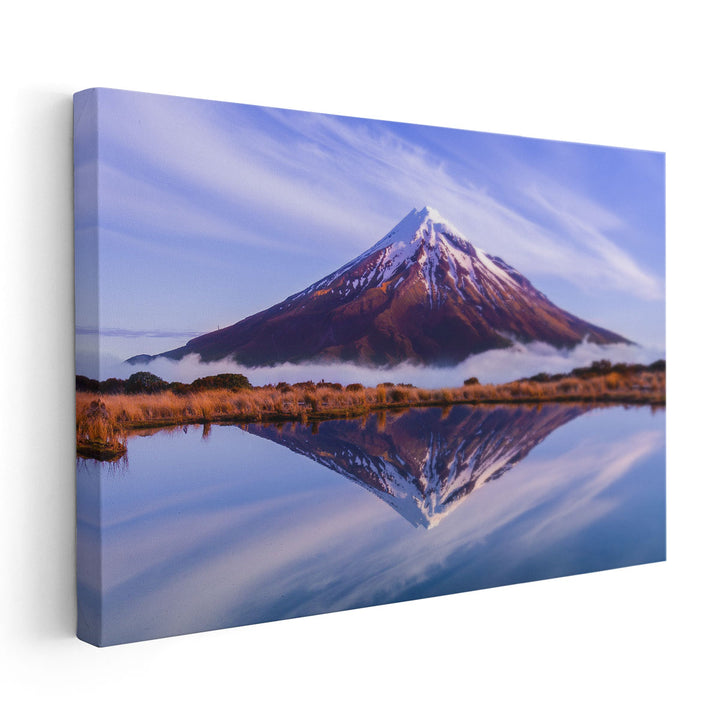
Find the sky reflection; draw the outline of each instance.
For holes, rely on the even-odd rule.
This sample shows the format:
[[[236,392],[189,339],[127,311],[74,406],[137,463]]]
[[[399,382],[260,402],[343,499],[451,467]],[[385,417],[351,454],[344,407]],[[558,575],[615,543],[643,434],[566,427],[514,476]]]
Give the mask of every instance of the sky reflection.
[[[103,609],[102,644],[111,644],[358,607],[662,560],[665,556],[664,449],[664,412],[652,413],[646,408],[603,408],[582,414],[557,428],[500,478],[479,484],[435,527],[414,526],[373,492],[300,454],[233,426],[213,426],[210,437],[202,440],[202,428],[130,439],[128,468],[115,472],[89,463],[78,470],[79,537],[89,558],[97,549],[91,513],[93,473],[100,469],[102,521],[102,584],[93,595],[89,586],[92,563],[79,567],[80,597],[91,611],[101,595]]]

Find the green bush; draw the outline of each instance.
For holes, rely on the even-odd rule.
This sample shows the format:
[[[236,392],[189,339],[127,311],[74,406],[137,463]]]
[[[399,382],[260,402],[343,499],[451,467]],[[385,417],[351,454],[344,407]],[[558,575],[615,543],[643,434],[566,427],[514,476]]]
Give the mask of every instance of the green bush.
[[[189,384],[178,382],[171,382],[168,389],[172,392],[177,395],[186,395],[193,391]]]
[[[649,370],[654,371],[666,371],[666,362],[663,358],[654,362],[648,366]]]
[[[247,377],[241,374],[225,373],[196,379],[190,384],[193,391],[212,389],[226,389],[233,390],[248,389],[252,387]]]
[[[99,383],[99,392],[105,394],[121,394],[125,392],[126,381],[116,378],[109,378]]]
[[[99,392],[100,384],[98,380],[92,379],[82,375],[76,375],[76,391],[83,392],[92,392],[96,393]]]
[[[161,392],[169,388],[169,384],[156,375],[146,371],[143,371],[132,374],[124,383],[125,392],[129,394],[153,394]]]

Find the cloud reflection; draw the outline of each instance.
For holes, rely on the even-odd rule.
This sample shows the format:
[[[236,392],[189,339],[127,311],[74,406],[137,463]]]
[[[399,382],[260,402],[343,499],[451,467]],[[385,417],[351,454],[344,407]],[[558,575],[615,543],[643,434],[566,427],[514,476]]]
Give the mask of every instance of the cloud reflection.
[[[535,436],[527,418],[508,415],[504,432],[500,423],[483,418],[476,429],[509,445],[496,462],[489,452],[468,453],[474,441],[466,436],[473,414],[453,418],[459,429],[454,439],[446,417],[388,419],[378,456],[400,468],[403,462],[427,467],[427,437],[443,432],[442,441],[466,460],[468,472],[435,473],[436,484],[414,485],[418,494],[434,495],[453,510],[431,529],[409,524],[392,504],[302,455],[230,426],[215,426],[209,440],[202,442],[200,429],[135,439],[125,478],[103,477],[104,515],[107,525],[103,540],[103,643],[109,644],[326,612],[664,559],[664,519],[659,517],[647,532],[649,499],[636,500],[637,493],[663,491],[662,480],[643,470],[651,459],[662,461],[664,419],[644,411],[601,409],[572,418],[570,406],[554,411],[538,410]],[[460,478],[469,479],[487,460],[490,476],[482,475],[460,503],[450,500]],[[330,432],[336,441],[361,438],[361,428]],[[648,536],[641,548],[629,536],[637,527]],[[330,452],[330,436],[322,438],[314,453]],[[393,457],[388,438],[398,441],[402,452]],[[380,441],[367,426],[370,446]],[[502,473],[502,462],[508,458],[513,470]],[[305,434],[296,430],[295,443],[305,442]],[[518,443],[519,458],[510,454],[512,443]],[[412,436],[412,428],[420,428],[420,444]],[[613,548],[605,544],[607,532],[614,538]],[[195,459],[190,480],[188,456]],[[202,481],[203,466],[211,482]]]

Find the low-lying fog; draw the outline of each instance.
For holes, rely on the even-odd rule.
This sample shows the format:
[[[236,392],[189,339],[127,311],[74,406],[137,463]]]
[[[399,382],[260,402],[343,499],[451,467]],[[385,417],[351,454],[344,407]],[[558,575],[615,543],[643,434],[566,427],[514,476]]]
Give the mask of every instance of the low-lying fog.
[[[406,363],[389,368],[369,368],[346,363],[333,364],[313,363],[280,365],[273,367],[246,368],[228,360],[209,363],[200,362],[198,355],[189,356],[179,361],[157,359],[146,365],[128,365],[122,358],[105,351],[104,337],[100,336],[101,353],[98,359],[94,352],[78,342],[76,360],[76,373],[98,379],[125,378],[138,371],[147,370],[168,381],[190,382],[199,377],[221,373],[243,373],[256,386],[284,381],[291,383],[309,380],[316,382],[322,380],[346,384],[358,382],[370,387],[382,382],[409,383],[419,387],[435,388],[461,385],[464,380],[474,376],[484,383],[500,383],[544,372],[552,374],[565,372],[601,359],[621,362],[646,364],[665,357],[665,349],[628,345],[599,345],[583,343],[571,350],[560,350],[542,343],[515,346],[509,349],[488,351],[471,357],[454,367],[421,367]]]

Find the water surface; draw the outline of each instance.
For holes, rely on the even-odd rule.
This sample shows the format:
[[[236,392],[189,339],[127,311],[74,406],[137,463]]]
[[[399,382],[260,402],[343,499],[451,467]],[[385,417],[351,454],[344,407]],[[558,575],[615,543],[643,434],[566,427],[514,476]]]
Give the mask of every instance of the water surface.
[[[126,463],[115,464],[81,461],[78,466],[78,580],[79,634],[106,645],[399,601],[663,560],[665,556],[665,412],[634,408],[548,404],[537,406],[429,408],[307,425],[297,423],[197,426],[130,437]]]

